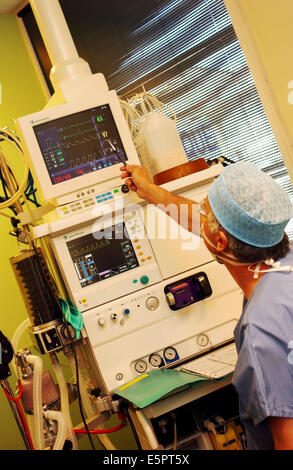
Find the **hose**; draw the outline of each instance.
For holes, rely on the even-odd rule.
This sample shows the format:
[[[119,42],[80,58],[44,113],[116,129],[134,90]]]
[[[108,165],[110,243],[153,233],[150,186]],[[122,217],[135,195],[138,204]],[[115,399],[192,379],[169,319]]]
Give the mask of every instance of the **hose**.
[[[44,450],[44,444],[43,421],[42,398],[42,383],[43,363],[41,357],[30,355],[25,359],[34,366],[33,385],[33,410],[34,416],[35,446],[36,450]]]
[[[28,318],[22,322],[17,328],[13,335],[11,342],[13,348],[14,354],[16,354],[18,350],[18,347],[21,336],[22,336],[28,327],[30,323],[30,321]],[[17,371],[15,363],[16,362],[12,362],[12,365],[15,373],[17,376]]]
[[[145,416],[142,409],[139,410],[136,410],[136,415],[140,424],[141,424],[143,430],[150,444],[152,449],[157,449],[159,445],[159,444],[154,433],[152,428],[149,422]]]
[[[44,417],[48,420],[53,420],[57,422],[58,424],[58,429],[56,439],[54,445],[53,450],[63,450],[64,443],[66,438],[67,430],[68,429],[66,416],[61,412],[51,410],[47,410],[49,411],[44,412]]]
[[[73,445],[73,449],[76,450],[78,449],[77,439],[73,430],[73,426],[70,414],[70,410],[69,403],[67,386],[62,369],[59,362],[57,358],[52,359],[52,366],[59,386],[61,401],[61,411],[64,415],[66,419],[68,429],[69,437]]]

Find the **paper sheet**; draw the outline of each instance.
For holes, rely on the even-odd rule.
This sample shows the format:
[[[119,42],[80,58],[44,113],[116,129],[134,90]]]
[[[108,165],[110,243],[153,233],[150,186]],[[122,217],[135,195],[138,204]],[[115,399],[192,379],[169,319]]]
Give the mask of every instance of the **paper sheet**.
[[[218,379],[223,377],[233,372],[235,368],[237,361],[237,353],[235,344],[234,343],[231,345],[225,346],[213,352],[189,362],[177,368],[177,370],[185,371],[191,373],[199,375],[212,379]]]

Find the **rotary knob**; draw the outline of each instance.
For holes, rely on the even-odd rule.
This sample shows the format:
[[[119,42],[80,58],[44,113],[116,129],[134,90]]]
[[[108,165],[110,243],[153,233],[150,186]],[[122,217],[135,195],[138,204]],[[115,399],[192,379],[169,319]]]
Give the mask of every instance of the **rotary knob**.
[[[105,324],[105,319],[104,318],[100,318],[98,319],[98,323],[100,326],[104,326]]]
[[[169,291],[166,295],[166,299],[169,305],[170,306],[176,305],[175,304],[175,299],[174,295],[170,292]]]
[[[146,306],[148,310],[152,311],[156,310],[159,306],[159,299],[155,297],[149,297],[146,301]]]

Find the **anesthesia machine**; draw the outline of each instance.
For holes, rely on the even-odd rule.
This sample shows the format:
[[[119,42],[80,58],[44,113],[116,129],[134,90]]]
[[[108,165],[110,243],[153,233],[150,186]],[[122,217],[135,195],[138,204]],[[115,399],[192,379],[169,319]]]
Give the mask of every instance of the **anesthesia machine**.
[[[0,207],[13,209],[12,223],[21,251],[10,260],[29,316],[9,341],[3,334],[0,339],[4,353],[1,368],[1,383],[28,449],[78,449],[78,436],[87,434],[93,449],[96,435],[105,449],[115,449],[108,434],[129,425],[140,449],[240,449],[245,447],[245,439],[238,417],[237,399],[231,385],[231,377],[236,361],[233,332],[243,307],[241,292],[227,271],[213,259],[199,238],[181,227],[157,207],[148,204],[123,184],[120,175],[121,162],[141,164],[116,91],[110,91],[102,74],[91,74],[88,64],[78,57],[58,1],[33,0],[31,4],[53,64],[51,79],[56,92],[44,110],[16,119],[16,135],[7,130],[1,130],[0,138],[13,144],[22,156],[25,168],[23,182],[16,184],[5,158],[1,153],[1,175],[8,189],[8,196]],[[198,202],[206,196],[209,185],[221,172],[223,166],[219,163],[162,184],[165,189]],[[67,385],[60,363],[59,352],[65,353],[75,379]],[[80,403],[81,424],[73,427],[70,406],[75,399]],[[35,348],[18,349],[21,336],[28,328]],[[17,398],[9,384],[10,366],[14,366],[18,379]],[[58,387],[48,371],[43,371],[43,355],[50,357]],[[151,388],[152,380],[163,387],[158,396],[150,398],[146,389]],[[115,414],[122,422],[109,430],[106,423]],[[27,201],[37,202],[33,182],[37,185],[37,198],[43,203],[35,208]],[[145,393],[144,401],[137,400],[134,394],[143,388]],[[182,154],[177,164],[182,165]]]

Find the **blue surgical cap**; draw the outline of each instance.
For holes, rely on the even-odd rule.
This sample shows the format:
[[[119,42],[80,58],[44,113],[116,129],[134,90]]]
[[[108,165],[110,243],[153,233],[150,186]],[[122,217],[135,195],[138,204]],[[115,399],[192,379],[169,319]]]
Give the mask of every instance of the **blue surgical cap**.
[[[248,244],[258,247],[270,247],[275,245],[281,241],[284,235],[284,230],[288,222],[293,215],[292,204],[288,195],[282,187],[274,181],[271,177],[260,170],[254,164],[247,162],[239,162],[225,167],[221,174],[211,185],[208,191],[208,199],[212,210],[216,218],[225,230],[238,239]]]

